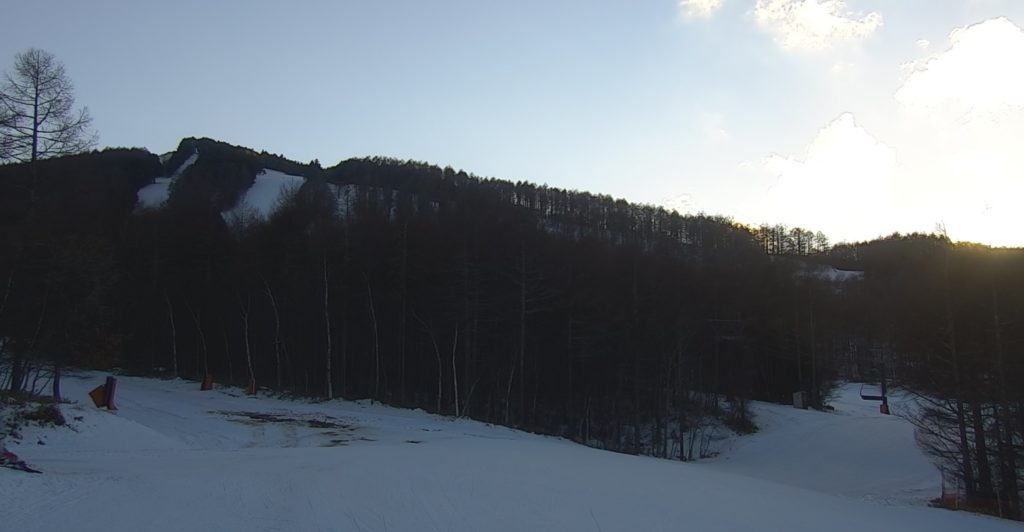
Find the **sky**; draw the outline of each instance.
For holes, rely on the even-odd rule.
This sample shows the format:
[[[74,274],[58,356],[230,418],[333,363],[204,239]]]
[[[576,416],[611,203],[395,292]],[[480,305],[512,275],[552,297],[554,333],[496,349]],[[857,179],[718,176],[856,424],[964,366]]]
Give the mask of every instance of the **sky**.
[[[779,223],[825,232],[834,242],[868,239],[896,232],[944,230],[951,238],[998,246],[1024,246],[1024,150],[1024,2],[1017,0],[561,0],[506,2],[459,0],[141,2],[137,1],[5,0],[0,38],[0,69],[9,70],[16,53],[32,47],[48,50],[63,62],[75,85],[78,104],[88,106],[102,146],[144,147],[157,154],[173,150],[183,137],[204,136],[327,166],[351,157],[380,155],[447,165],[478,175],[600,193],[689,212],[719,213],[746,224]]]

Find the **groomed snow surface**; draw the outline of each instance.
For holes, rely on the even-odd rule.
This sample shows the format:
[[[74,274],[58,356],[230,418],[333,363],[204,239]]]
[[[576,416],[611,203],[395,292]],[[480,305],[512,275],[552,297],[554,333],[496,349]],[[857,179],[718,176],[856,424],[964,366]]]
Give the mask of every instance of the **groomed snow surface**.
[[[915,407],[913,399],[898,392],[890,395],[890,406],[895,416],[886,416],[879,414],[879,402],[861,400],[861,384],[848,384],[839,389],[829,403],[836,410],[831,414],[766,403],[755,403],[753,408],[760,431],[754,435],[726,440],[718,457],[699,465],[821,492],[888,504],[924,505],[941,494],[941,476],[933,464],[915,445],[913,425],[900,416]],[[877,388],[869,387],[864,392],[876,395],[881,394]]]
[[[262,219],[268,218],[278,206],[281,200],[286,194],[298,190],[306,179],[301,177],[270,169],[262,169],[252,184],[240,198],[236,206],[221,214],[227,219],[238,216],[254,215]],[[198,158],[198,152],[191,155],[185,162],[168,177],[159,177],[154,179],[154,183],[144,186],[137,192],[138,206],[142,208],[162,208],[170,196],[170,187]]]
[[[187,160],[168,177],[159,177],[154,179],[154,183],[145,186],[138,190],[137,195],[138,205],[143,208],[160,208],[165,204],[170,195],[170,187],[198,158],[198,152],[194,152]],[[165,156],[161,156],[161,163],[165,162]]]
[[[24,428],[20,442],[7,441],[8,448],[45,473],[34,475],[0,468],[0,522],[6,530],[107,530],[576,531],[976,531],[1024,531],[1018,524],[981,516],[928,508],[921,501],[938,493],[938,475],[917,450],[906,421],[877,414],[877,404],[858,401],[855,387],[844,388],[831,414],[758,404],[754,407],[762,432],[735,440],[714,460],[691,464],[600,451],[562,440],[479,423],[368,404],[339,401],[313,403],[245,396],[231,387],[201,393],[197,383],[121,377],[117,389],[117,413],[95,409],[84,394],[104,381],[102,374],[88,373],[64,378],[65,395],[79,403],[62,407],[73,428]]]
[[[282,198],[287,194],[298,190],[304,181],[304,177],[287,174],[276,170],[264,169],[256,177],[254,182],[240,199],[236,207],[222,214],[226,219],[240,214],[253,213],[262,219],[267,219],[278,206]]]

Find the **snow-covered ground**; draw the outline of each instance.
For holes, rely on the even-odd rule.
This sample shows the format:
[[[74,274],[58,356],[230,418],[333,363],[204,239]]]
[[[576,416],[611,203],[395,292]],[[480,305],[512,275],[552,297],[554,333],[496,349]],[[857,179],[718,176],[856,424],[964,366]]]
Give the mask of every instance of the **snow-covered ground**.
[[[249,211],[264,219],[268,218],[278,206],[284,196],[299,189],[305,180],[304,177],[287,174],[276,170],[264,169],[256,177],[254,182],[245,193],[234,208],[222,214],[226,218]]]
[[[195,152],[185,161],[168,177],[158,177],[154,179],[154,183],[145,186],[137,191],[138,206],[144,208],[160,208],[165,204],[170,195],[170,187],[198,158],[198,152]],[[164,156],[161,156],[161,162],[164,163]]]
[[[282,198],[289,193],[297,190],[304,183],[305,178],[270,169],[263,169],[256,176],[254,181],[239,200],[236,206],[221,214],[227,219],[234,216],[243,216],[251,214],[263,219],[268,218],[278,206]],[[170,197],[170,189],[174,182],[191,166],[198,160],[199,153],[195,152],[187,159],[170,176],[155,178],[153,183],[143,186],[137,193],[137,205],[141,208],[161,208]]]
[[[940,495],[941,489],[941,474],[915,444],[913,426],[899,415],[912,405],[897,392],[889,398],[894,416],[880,415],[878,401],[865,401],[860,398],[861,384],[847,384],[838,389],[829,404],[836,410],[830,414],[765,403],[755,403],[752,408],[760,431],[754,435],[728,439],[717,458],[698,464],[719,471],[727,471],[821,492],[889,504],[923,505]],[[877,389],[869,389],[867,393],[878,394]]]
[[[102,375],[90,373],[64,379],[65,394],[80,401],[63,409],[76,428],[25,428],[20,443],[6,442],[9,448],[45,473],[38,475],[0,469],[0,521],[7,530],[149,530],[554,531],[737,531],[1022,531],[1021,525],[991,518],[928,508],[919,503],[937,486],[937,476],[930,480],[903,420],[871,414],[874,404],[853,402],[848,389],[836,402],[837,413],[826,414],[759,404],[755,409],[762,432],[738,439],[716,460],[691,464],[600,451],[555,438],[532,435],[501,427],[367,404],[338,401],[309,403],[243,395],[235,388],[200,393],[197,383],[123,377],[118,381],[117,413],[92,408],[84,393],[102,382]]]

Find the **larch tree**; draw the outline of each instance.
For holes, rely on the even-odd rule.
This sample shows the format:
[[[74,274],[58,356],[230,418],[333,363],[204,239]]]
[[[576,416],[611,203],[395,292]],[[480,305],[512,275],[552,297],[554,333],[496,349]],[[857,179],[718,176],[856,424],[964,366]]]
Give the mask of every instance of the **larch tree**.
[[[0,161],[33,162],[40,159],[77,153],[87,150],[96,144],[97,137],[91,128],[91,118],[87,108],[75,109],[73,85],[66,72],[63,64],[51,53],[33,48],[15,55],[13,72],[7,72],[0,93]]]

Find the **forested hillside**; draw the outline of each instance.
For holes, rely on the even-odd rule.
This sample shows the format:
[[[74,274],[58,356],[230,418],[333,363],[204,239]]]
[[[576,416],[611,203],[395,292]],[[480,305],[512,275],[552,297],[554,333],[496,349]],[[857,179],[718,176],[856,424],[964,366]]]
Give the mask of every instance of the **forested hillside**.
[[[353,159],[327,169],[205,139],[187,139],[165,159],[141,150],[112,150],[0,168],[0,375],[5,390],[39,392],[61,366],[120,367],[126,371],[255,385],[307,396],[364,398],[530,429],[625,452],[692,459],[680,439],[713,417],[739,430],[753,430],[745,404],[751,399],[787,402],[800,390],[821,407],[835,378],[888,379],[936,401],[920,420],[923,441],[963,481],[970,496],[1018,509],[1024,411],[1023,252],[953,244],[941,236],[911,235],[830,248],[823,234],[780,227],[748,228],[716,216],[684,216],[603,196],[473,176],[454,169],[382,158]],[[265,170],[303,178],[302,187],[284,190],[268,217],[238,204]],[[137,192],[165,177],[167,199],[148,207],[137,202]]]

